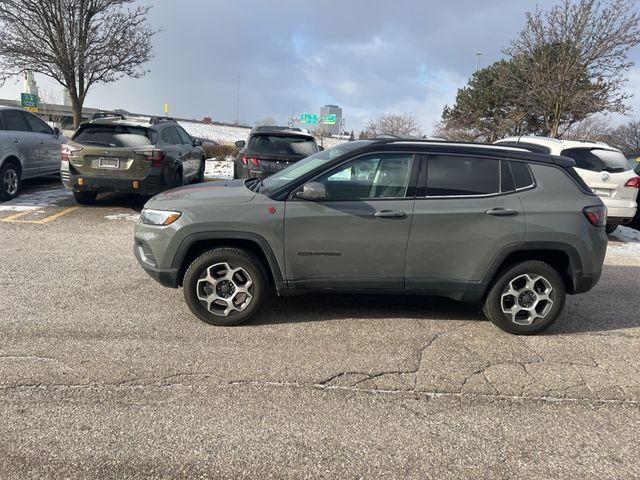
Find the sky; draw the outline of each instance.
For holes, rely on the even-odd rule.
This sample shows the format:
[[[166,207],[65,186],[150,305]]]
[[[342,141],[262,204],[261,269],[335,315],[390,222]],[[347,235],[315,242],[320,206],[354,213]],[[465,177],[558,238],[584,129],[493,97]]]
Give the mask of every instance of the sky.
[[[284,0],[156,0],[148,22],[161,31],[153,40],[155,57],[147,66],[149,73],[141,79],[124,79],[112,84],[95,86],[88,96],[85,106],[109,109],[121,108],[138,113],[162,114],[164,104],[168,102],[171,116],[200,119],[208,115],[217,121],[232,122],[236,120],[238,76],[240,80],[240,121],[248,125],[269,117],[284,125],[290,115],[317,113],[324,104],[336,104],[342,106],[346,130],[360,131],[369,119],[383,113],[413,113],[426,135],[430,133],[444,106],[453,103],[457,89],[464,86],[475,69],[478,51],[481,68],[501,58],[502,51],[524,26],[526,12],[535,8],[536,2],[529,0],[394,0],[327,0],[311,2]],[[628,103],[640,119],[640,46],[629,52],[636,65],[630,72],[627,90],[637,95]],[[18,98],[22,83],[17,79],[0,87],[0,98]],[[60,98],[61,87],[41,75],[36,75],[37,84]],[[559,0],[540,0],[536,3],[547,10]]]

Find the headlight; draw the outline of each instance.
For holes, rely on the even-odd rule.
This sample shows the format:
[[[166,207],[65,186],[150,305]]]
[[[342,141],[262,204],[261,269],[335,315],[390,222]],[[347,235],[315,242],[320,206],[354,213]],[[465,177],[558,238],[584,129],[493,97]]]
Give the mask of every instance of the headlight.
[[[141,213],[141,219],[142,223],[149,225],[165,226],[170,225],[176,221],[181,217],[181,212],[173,211],[159,210],[147,209],[143,209]]]

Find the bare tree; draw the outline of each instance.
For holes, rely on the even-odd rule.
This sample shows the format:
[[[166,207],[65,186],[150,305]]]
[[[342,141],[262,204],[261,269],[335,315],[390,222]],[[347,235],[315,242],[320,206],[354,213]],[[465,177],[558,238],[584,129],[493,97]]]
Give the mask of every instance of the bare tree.
[[[432,134],[436,137],[443,138],[448,141],[465,142],[484,142],[489,140],[487,138],[483,133],[476,129],[453,126],[451,122],[442,121],[435,123]]]
[[[0,82],[28,70],[48,76],[68,89],[71,99],[75,127],[82,121],[82,108],[88,92],[94,84],[114,82],[125,76],[140,78],[147,71],[141,66],[152,58],[151,39],[156,32],[146,22],[151,6],[134,6],[135,0],[0,0]]]
[[[410,113],[396,114],[387,113],[381,115],[374,119],[368,121],[366,125],[366,135],[371,138],[383,135],[414,136],[421,136],[421,129],[414,115]]]
[[[56,126],[62,129],[62,125],[63,115],[59,113],[59,109],[55,108],[55,106],[63,103],[61,94],[60,96],[54,89],[46,87],[39,87],[39,114],[46,117]]]
[[[610,141],[613,130],[611,119],[603,115],[592,115],[581,121],[573,124],[566,130],[562,136],[562,138],[567,140],[590,141],[601,141],[605,142]]]
[[[524,29],[505,51],[516,63],[528,85],[527,93],[533,105],[537,106],[546,134],[555,137],[562,134],[563,130],[597,112],[614,112],[625,113],[627,109],[625,102],[630,96],[621,89],[626,81],[625,74],[633,65],[627,55],[629,50],[640,42],[640,15],[636,0],[565,0],[545,13],[539,8],[527,14],[527,22]]]
[[[610,143],[621,150],[627,155],[638,155],[640,152],[640,121],[634,120],[615,128],[611,134]]]

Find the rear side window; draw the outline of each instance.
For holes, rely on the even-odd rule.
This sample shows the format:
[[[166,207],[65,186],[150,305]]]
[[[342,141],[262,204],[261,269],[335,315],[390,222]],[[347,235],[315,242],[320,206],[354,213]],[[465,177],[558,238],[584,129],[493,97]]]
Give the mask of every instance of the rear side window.
[[[181,144],[182,143],[177,133],[173,127],[168,127],[163,130],[161,134],[161,138],[163,143],[171,145]]]
[[[520,189],[529,187],[533,185],[534,181],[528,166],[525,162],[510,162],[511,168],[516,189]]]
[[[31,131],[26,121],[25,115],[21,112],[16,110],[6,110],[2,112],[5,129],[11,131]]]
[[[281,155],[297,155],[308,156],[317,152],[315,140],[307,137],[297,136],[263,135],[254,135],[250,140],[248,149],[252,154]]]
[[[139,147],[148,146],[153,144],[149,130],[143,127],[120,125],[111,125],[87,124],[80,129],[73,138],[74,142],[87,145],[96,145],[108,147]]]
[[[470,157],[442,156],[436,155],[428,157],[427,178],[427,196],[467,196],[496,194],[500,192],[500,160]]]
[[[181,143],[187,145],[191,145],[193,141],[192,140],[190,136],[180,127],[174,127],[174,129],[178,135],[181,140]]]
[[[576,167],[587,170],[597,172],[605,171],[613,173],[628,171],[630,167],[626,158],[621,152],[597,148],[573,148],[563,150],[561,155],[571,158],[576,162]]]

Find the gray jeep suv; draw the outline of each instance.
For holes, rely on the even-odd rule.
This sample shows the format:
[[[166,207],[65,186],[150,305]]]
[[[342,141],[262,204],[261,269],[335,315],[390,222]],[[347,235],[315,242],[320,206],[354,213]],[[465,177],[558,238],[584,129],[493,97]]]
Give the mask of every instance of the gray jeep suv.
[[[599,279],[607,245],[605,207],[573,170],[573,159],[533,153],[518,148],[396,139],[347,142],[309,157],[268,178],[224,181],[171,190],[154,197],[146,204],[135,227],[134,253],[142,267],[161,284],[175,288],[182,286],[188,306],[199,319],[217,325],[237,325],[250,319],[258,311],[268,287],[272,285],[280,296],[318,291],[439,295],[462,301],[482,302],[485,315],[501,329],[518,334],[531,334],[545,329],[561,314],[566,295],[589,291]]]

